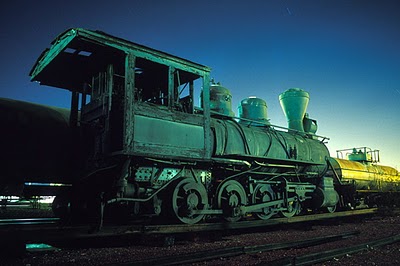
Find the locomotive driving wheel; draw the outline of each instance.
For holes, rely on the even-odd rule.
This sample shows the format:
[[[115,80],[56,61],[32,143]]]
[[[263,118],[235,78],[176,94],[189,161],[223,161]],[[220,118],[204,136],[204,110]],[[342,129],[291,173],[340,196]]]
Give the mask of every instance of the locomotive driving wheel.
[[[256,187],[253,194],[252,201],[253,204],[259,204],[275,200],[275,196],[273,191],[270,185],[264,184],[260,184],[256,186]],[[276,206],[271,206],[263,208],[261,212],[257,212],[256,211],[255,216],[262,220],[266,220],[270,218],[275,214],[277,213],[274,209],[280,206]]]
[[[218,190],[217,201],[218,199],[218,208],[222,209],[224,214],[225,219],[230,222],[235,222],[241,219],[241,216],[238,207],[246,205],[247,203],[246,193],[242,185],[238,181],[234,180],[230,180],[221,184],[221,186]]]
[[[197,211],[205,210],[208,206],[208,199],[206,190],[203,184],[199,183],[194,180],[190,178],[182,178],[177,184],[173,191],[172,196],[172,208],[176,218],[180,221],[184,223],[190,224],[194,224],[200,221],[204,216],[204,214],[193,213]]]
[[[300,213],[301,209],[301,207],[300,202],[296,199],[292,201],[289,201],[287,204],[287,210],[281,211],[282,216],[289,218],[294,216],[299,213]]]

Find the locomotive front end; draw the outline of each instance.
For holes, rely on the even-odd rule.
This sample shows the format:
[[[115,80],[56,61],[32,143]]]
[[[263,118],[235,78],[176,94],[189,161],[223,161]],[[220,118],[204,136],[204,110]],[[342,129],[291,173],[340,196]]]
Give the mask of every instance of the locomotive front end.
[[[247,163],[253,170],[247,168],[248,174],[242,176],[238,174],[234,179],[244,187],[243,191],[256,191],[263,194],[256,197],[264,197],[274,203],[285,196],[281,193],[294,192],[290,194],[296,199],[284,203],[290,207],[291,211],[283,213],[291,216],[302,208],[327,208],[333,212],[339,200],[339,194],[335,191],[332,178],[325,176],[328,168],[327,163],[329,152],[324,142],[326,138],[315,135],[316,129],[316,121],[309,118],[306,112],[309,97],[308,93],[300,89],[289,89],[281,95],[280,100],[284,102],[282,106],[290,124],[288,129],[271,125],[267,116],[267,106],[264,100],[253,97],[243,100],[239,109],[239,123],[234,119],[212,119],[211,123],[213,136],[213,156],[219,159],[230,159]],[[262,209],[264,214],[258,215],[262,219],[268,218],[274,213],[279,212],[278,204]],[[229,175],[225,168],[224,172],[217,175]],[[281,190],[282,185],[285,189]]]

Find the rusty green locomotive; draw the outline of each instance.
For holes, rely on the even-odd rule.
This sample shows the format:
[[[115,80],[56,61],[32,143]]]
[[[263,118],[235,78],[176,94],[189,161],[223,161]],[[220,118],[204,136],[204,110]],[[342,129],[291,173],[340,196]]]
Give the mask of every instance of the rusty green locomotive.
[[[316,135],[317,123],[306,114],[309,97],[307,92],[296,88],[287,90],[278,97],[288,121],[288,129],[271,125],[267,115],[267,107],[264,100],[252,97],[243,100],[239,108],[239,117],[235,117],[231,108],[231,94],[225,87],[210,81],[210,68],[181,58],[97,31],[75,28],[60,34],[38,59],[30,74],[33,81],[46,85],[71,91],[71,107],[68,124],[72,165],[69,174],[72,187],[57,196],[54,206],[56,212],[75,217],[88,216],[102,223],[103,217],[126,219],[145,216],[157,216],[171,218],[184,223],[192,224],[211,217],[223,217],[229,221],[237,221],[243,217],[251,215],[265,220],[276,214],[290,217],[303,211],[323,209],[333,212],[338,205],[346,205],[343,195],[350,194],[349,183],[341,180],[331,162],[328,150],[324,143],[327,138]],[[200,107],[195,106],[195,95],[200,96]],[[68,153],[67,149],[58,151]]]

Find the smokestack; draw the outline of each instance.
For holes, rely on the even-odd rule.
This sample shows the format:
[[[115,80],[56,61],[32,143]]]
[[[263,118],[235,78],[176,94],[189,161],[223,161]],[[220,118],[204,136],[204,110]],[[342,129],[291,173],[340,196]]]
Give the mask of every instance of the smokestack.
[[[291,88],[279,95],[279,100],[282,108],[287,120],[288,124],[288,128],[302,132],[304,132],[303,121],[304,115],[305,115],[309,100],[309,94],[305,91],[301,89],[297,88]]]

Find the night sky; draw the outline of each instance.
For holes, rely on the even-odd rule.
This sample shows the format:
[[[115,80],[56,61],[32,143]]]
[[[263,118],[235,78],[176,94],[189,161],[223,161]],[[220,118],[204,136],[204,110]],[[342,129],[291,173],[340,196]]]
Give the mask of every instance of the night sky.
[[[70,96],[68,92],[30,82],[29,71],[42,52],[58,34],[72,27],[78,27],[97,30],[185,58],[212,68],[212,78],[231,90],[233,97],[233,108],[236,113],[238,104],[244,97],[257,96],[267,101],[269,118],[272,124],[286,127],[286,121],[278,101],[279,94],[289,88],[298,87],[310,92],[309,114],[311,118],[318,120],[319,129],[317,134],[329,137],[328,145],[332,156],[336,156],[336,150],[364,146],[381,150],[381,164],[400,168],[400,2],[395,0],[359,1],[264,0],[256,1],[179,0],[80,1],[17,1],[3,1],[0,5],[1,37],[0,62],[0,97],[16,99],[69,108]]]

